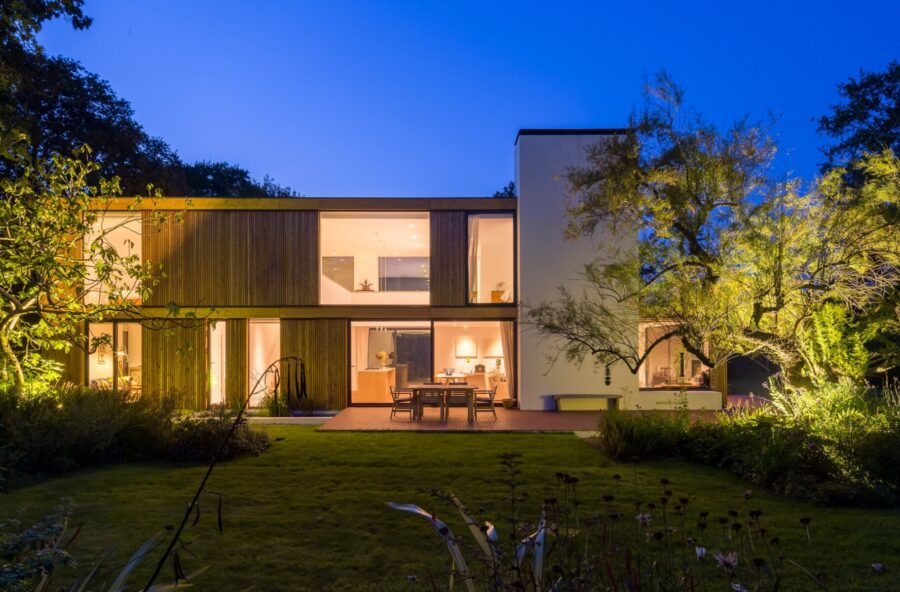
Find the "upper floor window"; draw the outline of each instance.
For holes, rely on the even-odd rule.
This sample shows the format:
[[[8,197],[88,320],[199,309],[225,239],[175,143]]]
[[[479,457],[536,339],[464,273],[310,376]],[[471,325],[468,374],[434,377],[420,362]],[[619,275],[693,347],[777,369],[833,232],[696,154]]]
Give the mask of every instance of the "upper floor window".
[[[141,286],[137,278],[130,275],[127,269],[139,267],[142,262],[142,220],[140,214],[129,212],[108,212],[98,216],[91,233],[86,236],[83,245],[85,262],[88,262],[88,276],[85,281],[84,290],[84,301],[89,304],[106,304],[112,302],[129,302],[135,304],[141,304]],[[109,266],[109,258],[103,255],[109,249],[113,249],[118,258],[115,265]],[[99,272],[101,264],[105,272]]]
[[[327,305],[347,304],[358,305],[427,305],[430,301],[430,220],[427,212],[323,212],[320,216],[320,250],[321,256],[320,303]]]
[[[515,277],[515,236],[513,215],[508,213],[485,213],[468,215],[468,262],[469,283],[468,290],[470,303],[511,303],[515,301],[514,287]]]

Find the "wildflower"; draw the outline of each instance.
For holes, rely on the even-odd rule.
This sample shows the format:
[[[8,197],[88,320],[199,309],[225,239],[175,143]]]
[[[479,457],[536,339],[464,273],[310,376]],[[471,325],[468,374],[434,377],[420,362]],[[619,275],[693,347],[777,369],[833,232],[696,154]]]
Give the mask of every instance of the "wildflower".
[[[743,494],[744,499],[747,500],[751,499],[753,495],[753,494],[752,490],[746,490]]]
[[[621,478],[622,477],[618,474],[614,474],[612,478],[614,479],[612,480],[619,481]]]
[[[726,555],[721,553],[714,554],[714,558],[717,562],[717,567],[723,567],[729,574],[733,574],[737,567],[738,561],[738,556],[736,552],[731,552]]]
[[[733,518],[735,518],[738,516],[738,512],[735,510],[729,510],[728,513],[729,516]]]
[[[730,585],[732,586],[731,587],[733,592],[750,592],[752,591],[748,588],[747,588],[741,584],[736,582],[735,582]]]
[[[704,519],[708,517],[709,516],[709,512],[705,511],[701,511],[703,512],[700,512],[699,517]]]
[[[689,499],[685,497],[682,497],[678,499],[682,506],[687,506],[689,502]]]
[[[484,527],[484,531],[489,541],[496,541],[498,536],[495,526],[489,522],[485,522]]]
[[[672,497],[673,494],[672,490],[667,489],[664,491],[664,495],[667,497]]]
[[[762,515],[762,511],[757,509],[756,510],[752,510],[749,514],[752,518],[757,519]]]
[[[417,581],[417,576],[412,574],[408,574],[410,575],[407,575],[407,581],[411,584]]]
[[[607,495],[603,495],[602,498],[604,502],[611,502],[614,500],[614,496],[613,495],[605,494]]]
[[[664,486],[668,485],[671,482],[666,478],[662,478],[660,481],[660,483]]]
[[[876,573],[883,573],[884,569],[884,566],[880,563],[872,563],[871,566]]]
[[[695,553],[698,560],[699,561],[703,559],[706,556],[707,552],[706,548],[705,548],[701,546],[696,546],[695,549]]]
[[[652,519],[651,514],[645,513],[640,513],[635,516],[635,519],[642,525],[649,525]]]

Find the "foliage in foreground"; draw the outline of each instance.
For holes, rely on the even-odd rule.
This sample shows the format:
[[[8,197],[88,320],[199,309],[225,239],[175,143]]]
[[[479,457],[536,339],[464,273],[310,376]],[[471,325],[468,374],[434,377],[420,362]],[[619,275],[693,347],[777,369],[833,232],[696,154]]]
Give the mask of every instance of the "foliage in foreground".
[[[755,410],[719,414],[715,423],[691,422],[685,414],[631,413],[615,412],[604,414],[600,419],[598,441],[601,448],[611,458],[622,461],[672,456],[727,469],[754,483],[788,496],[825,503],[848,504],[896,503],[900,494],[900,406],[846,380],[812,389],[803,389],[786,394],[774,389],[775,404]]]
[[[81,528],[68,529],[69,508],[65,504],[39,522],[27,528],[18,520],[0,521],[0,589],[11,592],[45,592],[50,589],[58,567],[77,569],[81,567],[69,551]],[[123,592],[136,589],[130,585],[130,576],[143,559],[168,538],[168,530],[152,536],[139,547],[113,577],[107,571],[110,552],[87,569],[83,569],[68,590],[72,592]],[[169,584],[155,585],[148,588],[148,592],[159,592],[190,587],[190,582],[206,568],[187,575],[176,568],[174,581]]]
[[[162,460],[201,462],[209,460],[222,442],[230,428],[231,418],[224,413],[198,414],[184,418],[176,413],[170,398],[162,397],[136,397],[125,392],[77,387],[65,387],[48,394],[25,398],[19,397],[10,392],[0,393],[0,466],[10,475],[64,472],[79,468],[119,462]],[[240,423],[222,458],[259,454],[268,447],[269,441],[265,434],[252,431],[245,421]]]
[[[637,470],[633,472],[632,483],[615,474],[598,507],[586,507],[578,500],[578,478],[564,473],[556,473],[556,495],[544,500],[537,522],[525,522],[518,509],[527,496],[518,486],[519,463],[517,454],[503,454],[502,459],[507,472],[510,511],[505,528],[509,535],[500,535],[504,527],[476,520],[453,493],[431,492],[459,510],[478,546],[469,549],[441,519],[415,505],[388,503],[391,508],[423,516],[442,537],[451,555],[449,588],[463,587],[470,592],[478,590],[579,591],[628,591],[647,590],[681,592],[710,589],[729,589],[741,592],[794,589],[803,583],[827,590],[827,574],[807,569],[792,559],[790,550],[783,547],[776,526],[785,532],[789,528],[805,530],[805,541],[812,547],[811,518],[800,516],[794,525],[770,524],[761,510],[754,508],[752,491],[748,491],[729,508],[695,508],[688,496],[677,496],[667,478],[660,480],[658,499],[639,499]]]

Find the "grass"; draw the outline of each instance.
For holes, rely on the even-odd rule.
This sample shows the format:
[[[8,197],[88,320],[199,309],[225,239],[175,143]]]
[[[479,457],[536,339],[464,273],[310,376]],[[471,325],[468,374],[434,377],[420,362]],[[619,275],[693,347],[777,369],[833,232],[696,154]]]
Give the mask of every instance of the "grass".
[[[418,575],[417,589],[426,589],[429,572],[443,585],[449,556],[438,536],[420,519],[385,508],[384,501],[413,502],[438,512],[461,537],[468,537],[457,515],[416,488],[450,488],[473,510],[496,522],[502,533],[510,531],[504,518],[507,496],[496,454],[506,451],[521,452],[524,463],[521,481],[531,497],[524,517],[536,519],[541,498],[553,495],[557,470],[579,476],[580,494],[589,508],[600,508],[600,496],[613,491],[613,473],[623,475],[622,497],[631,496],[631,466],[611,463],[586,442],[568,434],[317,433],[310,427],[268,427],[277,442],[261,457],[239,459],[217,466],[208,489],[224,494],[224,534],[217,533],[214,498],[204,504],[199,525],[188,531],[189,551],[182,553],[186,571],[209,565],[196,587],[201,590],[239,590],[254,584],[258,590],[408,590],[407,574]],[[75,547],[76,556],[86,565],[115,543],[121,563],[145,539],[168,524],[176,524],[204,468],[159,464],[134,464],[109,467],[35,481],[0,497],[0,519],[15,517],[29,519],[44,515],[64,496],[74,501],[74,522],[84,526]],[[827,508],[792,502],[756,490],[752,504],[763,511],[772,531],[780,535],[790,553],[808,568],[828,574],[832,590],[883,590],[900,588],[900,511]],[[670,461],[638,465],[639,494],[647,501],[659,496],[659,479],[667,476],[676,495],[691,497],[690,515],[707,509],[713,517],[741,508],[747,484],[722,471]],[[807,544],[799,517],[812,517],[813,548]],[[878,575],[869,564],[883,562],[887,572]],[[147,561],[142,573],[148,572],[153,561]]]

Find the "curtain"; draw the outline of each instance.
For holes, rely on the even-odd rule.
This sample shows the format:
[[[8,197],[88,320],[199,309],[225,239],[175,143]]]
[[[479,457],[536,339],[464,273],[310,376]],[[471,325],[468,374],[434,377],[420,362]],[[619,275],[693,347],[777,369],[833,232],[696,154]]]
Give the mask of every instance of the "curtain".
[[[479,217],[474,215],[469,217],[469,233],[468,257],[469,287],[468,302],[480,302],[482,299],[480,293],[476,299],[478,288],[478,256],[479,234]]]
[[[515,350],[515,324],[511,321],[504,321],[500,323],[501,337],[501,343],[504,359],[509,398],[516,398],[516,373]]]

